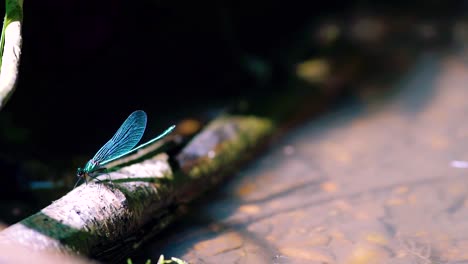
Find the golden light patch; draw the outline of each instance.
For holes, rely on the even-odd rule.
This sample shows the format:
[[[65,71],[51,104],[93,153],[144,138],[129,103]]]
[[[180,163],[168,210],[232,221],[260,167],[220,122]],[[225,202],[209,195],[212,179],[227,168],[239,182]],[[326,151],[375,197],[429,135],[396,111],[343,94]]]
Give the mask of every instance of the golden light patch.
[[[367,241],[370,242],[381,245],[386,245],[388,244],[388,240],[381,234],[377,233],[371,233],[367,235],[366,238]]]
[[[328,210],[328,215],[331,216],[337,216],[339,212],[338,210],[330,210],[329,212]]]
[[[199,121],[192,119],[185,119],[177,125],[177,129],[179,133],[183,134],[188,135],[192,134],[199,130],[201,126],[201,124]]]
[[[337,241],[350,242],[341,231],[333,230],[334,231],[330,231],[330,233],[329,233],[332,238]]]
[[[404,204],[406,202],[402,199],[397,198],[394,198],[387,200],[387,205],[395,206]]]
[[[329,181],[327,182],[325,182],[320,185],[320,187],[323,191],[331,193],[338,191],[338,187],[336,183]]]
[[[348,164],[352,161],[352,157],[350,153],[344,148],[340,144],[333,142],[326,142],[325,144],[324,142],[323,150],[332,158],[336,161],[343,164]]]
[[[267,240],[273,242],[277,241],[277,237],[272,235],[269,235],[265,237],[266,239]]]
[[[399,194],[404,194],[408,192],[409,190],[410,189],[406,186],[400,186],[394,189],[394,193]]]
[[[324,80],[328,77],[330,71],[330,67],[327,61],[319,59],[312,59],[307,61],[306,61],[299,64],[296,68],[296,73],[298,77],[306,81],[313,83],[320,82]]]
[[[243,245],[243,241],[241,237],[237,234],[233,232],[227,232],[215,238],[199,242],[194,245],[194,249],[196,250],[198,254],[206,256],[213,256],[229,250],[233,250],[234,249],[239,248]]]
[[[424,230],[421,230],[417,232],[413,235],[416,237],[426,237],[430,234],[428,232]]]
[[[313,261],[325,263],[334,263],[334,261],[331,257],[324,254],[316,250],[310,249],[305,250],[303,249],[288,247],[283,247],[285,248],[280,248],[279,251],[290,258],[297,258],[310,261]]]
[[[318,226],[314,228],[314,231],[317,232],[321,232],[326,231],[327,228],[324,226]]]
[[[358,211],[354,213],[354,217],[359,220],[368,220],[370,217],[368,213],[363,211]]]
[[[353,208],[351,204],[348,202],[344,200],[337,200],[334,204],[334,205],[336,208],[341,210],[342,211],[352,211]]]
[[[389,257],[387,252],[383,250],[378,248],[361,246],[357,246],[352,252],[346,263],[353,264],[370,264],[381,263],[381,261],[388,258]]]
[[[237,195],[240,196],[246,196],[254,192],[256,188],[256,185],[252,183],[246,183],[247,184],[243,184],[241,187],[237,189]]]
[[[336,152],[334,158],[338,161],[345,164],[349,164],[352,160],[351,156],[348,152],[340,151],[341,152]]]
[[[448,191],[452,194],[463,194],[465,192],[466,188],[464,185],[456,184],[452,185],[448,188]]]
[[[438,137],[432,137],[430,143],[432,148],[437,149],[446,149],[448,145],[448,140],[442,137]]]
[[[465,260],[466,259],[468,259],[468,253],[465,253],[461,254],[462,255],[458,258]]]
[[[404,258],[408,256],[408,252],[404,250],[398,250],[396,253],[396,258]]]
[[[238,208],[238,212],[239,211],[243,213],[250,214],[256,214],[260,212],[261,210],[259,206],[253,205],[243,205]]]
[[[413,194],[409,196],[408,197],[408,203],[413,204],[415,204],[417,201],[417,196]]]

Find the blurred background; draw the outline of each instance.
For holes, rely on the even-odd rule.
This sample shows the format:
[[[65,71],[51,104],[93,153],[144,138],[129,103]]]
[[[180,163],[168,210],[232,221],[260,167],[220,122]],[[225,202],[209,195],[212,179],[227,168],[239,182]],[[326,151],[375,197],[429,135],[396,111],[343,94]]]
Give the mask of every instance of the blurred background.
[[[312,90],[329,100],[331,106],[351,98],[363,100],[367,97],[393,94],[392,85],[411,67],[420,54],[436,50],[461,50],[468,41],[468,1],[318,1],[206,1],[202,2],[172,1],[72,0],[67,0],[24,1],[23,47],[19,83],[7,106],[0,111],[0,161],[2,183],[0,187],[0,221],[14,223],[50,202],[50,197],[31,192],[29,183],[33,181],[73,179],[76,168],[86,162],[113,134],[126,117],[135,109],[144,109],[148,115],[148,125],[145,138],[150,138],[168,126],[188,118],[211,118],[244,100],[256,105],[276,94],[278,105],[291,100],[289,94],[308,94]],[[298,105],[297,111],[304,111],[303,105]]]

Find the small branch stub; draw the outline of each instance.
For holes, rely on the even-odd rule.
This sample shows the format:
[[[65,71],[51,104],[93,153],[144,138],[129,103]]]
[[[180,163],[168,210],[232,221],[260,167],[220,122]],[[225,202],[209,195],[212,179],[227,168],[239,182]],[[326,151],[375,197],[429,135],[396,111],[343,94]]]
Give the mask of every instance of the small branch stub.
[[[18,71],[19,67],[22,43],[22,33],[21,31],[23,15],[23,0],[6,0],[6,12],[2,30],[0,52],[1,56],[0,61],[0,109],[3,107],[15,89],[18,78]]]

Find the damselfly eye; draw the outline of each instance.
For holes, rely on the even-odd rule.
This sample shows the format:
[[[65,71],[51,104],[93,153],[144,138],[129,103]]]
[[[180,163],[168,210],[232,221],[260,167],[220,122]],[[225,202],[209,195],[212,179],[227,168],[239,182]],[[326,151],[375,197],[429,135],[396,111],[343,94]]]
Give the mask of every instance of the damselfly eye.
[[[77,177],[82,177],[83,176],[83,172],[84,173],[82,168],[78,168],[77,171]]]

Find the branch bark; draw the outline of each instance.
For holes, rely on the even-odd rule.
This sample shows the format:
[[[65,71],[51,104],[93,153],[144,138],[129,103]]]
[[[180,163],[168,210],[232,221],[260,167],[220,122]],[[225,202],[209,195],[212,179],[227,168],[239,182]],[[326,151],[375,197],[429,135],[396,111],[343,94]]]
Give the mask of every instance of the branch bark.
[[[182,213],[180,209],[183,204],[192,200],[221,180],[238,164],[246,158],[244,154],[249,153],[258,146],[258,142],[264,140],[272,133],[274,126],[269,120],[255,117],[226,116],[213,121],[184,148],[175,158],[179,163],[181,169],[173,170],[169,163],[169,156],[163,153],[139,163],[124,167],[107,175],[103,175],[98,178],[104,182],[109,176],[113,184],[92,183],[78,187],[39,212],[7,228],[0,233],[0,243],[16,243],[37,250],[57,251],[68,254],[75,252],[109,261],[115,261],[128,251],[138,247],[141,243],[151,238],[175,219]]]

